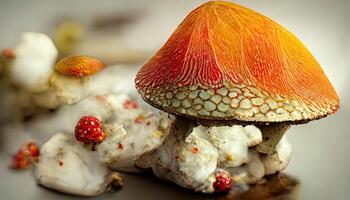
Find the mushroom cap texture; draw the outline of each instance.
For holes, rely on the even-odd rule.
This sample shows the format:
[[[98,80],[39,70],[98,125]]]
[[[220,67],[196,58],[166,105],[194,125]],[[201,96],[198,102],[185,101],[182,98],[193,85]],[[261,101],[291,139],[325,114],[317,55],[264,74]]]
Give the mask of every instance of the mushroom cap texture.
[[[94,74],[100,71],[104,66],[104,64],[99,60],[93,57],[87,56],[71,56],[61,59],[55,66],[55,71],[62,75],[70,77],[77,78]]]
[[[309,51],[295,36],[280,25],[268,18],[250,9],[229,2],[213,1],[204,4],[192,11],[179,26],[164,45],[138,73],[135,80],[136,87],[146,102],[158,108],[173,114],[199,120],[258,122],[266,123],[271,122],[287,122],[300,123],[324,117],[337,111],[339,107],[339,99],[333,87],[318,63]]]

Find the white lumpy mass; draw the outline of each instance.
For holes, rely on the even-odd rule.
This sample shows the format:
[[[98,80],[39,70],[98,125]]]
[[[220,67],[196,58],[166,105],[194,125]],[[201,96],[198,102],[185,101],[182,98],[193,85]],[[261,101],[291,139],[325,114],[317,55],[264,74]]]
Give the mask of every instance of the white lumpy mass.
[[[156,176],[166,180],[172,181],[183,187],[194,189],[194,190],[209,193],[214,192],[213,184],[215,181],[215,174],[217,171],[224,170],[230,173],[233,180],[236,184],[248,184],[255,183],[262,179],[264,175],[275,173],[282,170],[286,167],[291,155],[291,148],[289,143],[285,137],[280,141],[274,154],[268,155],[258,153],[255,149],[256,145],[262,142],[262,134],[259,129],[252,125],[244,127],[239,125],[234,126],[208,127],[199,126],[194,128],[187,136],[183,136],[171,133],[165,141],[163,145],[154,152],[142,157],[137,163],[141,168],[151,168]]]
[[[49,86],[48,81],[52,73],[54,64],[56,61],[58,55],[58,51],[49,37],[43,34],[31,32],[27,32],[22,34],[20,40],[14,50],[16,56],[10,68],[10,79],[18,86],[28,91],[33,92],[41,92],[46,90]]]
[[[120,95],[118,96],[107,96],[107,100],[114,109],[110,116],[104,117],[102,119],[105,123],[104,129],[108,135],[104,141],[99,145],[98,150],[100,156],[105,163],[114,170],[129,171],[134,172],[139,170],[135,166],[135,162],[140,156],[157,148],[161,145],[166,137],[169,134],[170,126],[174,118],[163,112],[155,111],[153,112],[142,105],[138,105],[134,108],[129,108],[124,104],[136,102],[135,100],[125,95]]]
[[[39,184],[52,189],[65,193],[86,196],[94,196],[105,192],[114,179],[115,174],[111,174],[111,170],[134,172],[140,171],[136,168],[135,163],[141,156],[154,150],[160,146],[168,134],[173,120],[169,115],[161,112],[153,112],[147,107],[140,105],[133,99],[127,95],[110,95],[95,96],[87,98],[77,104],[64,107],[54,116],[50,119],[42,119],[33,124],[32,129],[45,130],[49,127],[58,132],[66,132],[56,134],[44,144],[41,150],[41,157],[39,162],[35,167],[35,175]],[[91,146],[83,144],[75,139],[73,131],[75,125],[79,118],[86,115],[91,115],[96,117],[101,121],[106,137],[103,142],[95,146],[95,151],[92,151]]]
[[[173,120],[173,117],[163,112],[153,110],[151,107],[139,104],[136,100],[125,94],[111,94],[107,95],[101,95],[88,97],[76,104],[72,105],[68,105],[63,107],[53,115],[40,118],[36,120],[28,127],[31,131],[48,135],[51,135],[57,132],[63,132],[73,134],[74,128],[76,124],[82,116],[93,116],[99,119],[103,125],[103,128],[107,136],[103,142],[97,148],[98,154],[102,161],[115,170],[132,171],[137,171],[134,165],[135,160],[143,154],[153,150],[159,147],[168,134]]]
[[[39,162],[35,165],[35,169],[34,173],[37,180],[40,185],[65,193],[84,196],[95,196],[103,193],[109,189],[110,185],[114,181],[113,177],[116,176],[116,172],[111,172],[106,165],[103,164],[99,159],[97,152],[92,151],[81,143],[77,142],[72,134],[57,133],[57,134],[44,144],[41,149],[41,154]]]

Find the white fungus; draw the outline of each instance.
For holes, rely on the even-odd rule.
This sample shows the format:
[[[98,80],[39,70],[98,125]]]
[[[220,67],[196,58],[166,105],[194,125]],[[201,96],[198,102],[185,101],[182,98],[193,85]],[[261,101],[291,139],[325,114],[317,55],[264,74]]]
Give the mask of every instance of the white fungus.
[[[53,189],[65,193],[83,196],[95,196],[103,193],[109,189],[111,184],[121,184],[121,180],[117,173],[109,170],[107,166],[102,163],[99,159],[97,152],[92,151],[81,143],[76,141],[73,134],[68,134],[58,133],[44,144],[41,149],[41,153],[39,162],[35,166],[34,174],[39,184],[45,187]]]
[[[272,154],[261,154],[256,151],[255,146],[262,142],[262,134],[260,130],[252,125],[244,127],[239,125],[234,126],[208,127],[199,126],[194,128],[188,135],[181,134],[181,130],[172,132],[169,135],[162,146],[155,151],[143,156],[136,164],[142,168],[151,168],[155,175],[162,179],[174,182],[183,187],[189,188],[206,193],[210,193],[214,191],[212,184],[215,182],[215,174],[217,171],[224,170],[230,173],[231,177],[235,184],[251,184],[256,183],[263,178],[264,175],[275,173],[284,169],[288,163],[290,156],[291,150],[289,142],[285,138],[278,144],[276,153]]]
[[[106,163],[112,168],[116,170],[131,171],[138,171],[134,164],[135,160],[142,155],[159,147],[168,134],[173,120],[171,116],[162,112],[155,111],[148,106],[138,104],[134,99],[127,95],[123,94],[118,95],[110,94],[111,95],[92,96],[85,99],[76,104],[64,106],[55,113],[37,119],[28,126],[28,129],[39,134],[44,138],[48,138],[53,134],[57,132],[72,132],[76,124],[82,116],[94,116],[100,120],[107,135],[105,139],[97,148],[102,161]]]
[[[41,92],[46,90],[49,86],[48,81],[53,71],[53,67],[58,55],[58,51],[49,37],[43,34],[39,33],[30,32],[22,33],[20,40],[14,50],[16,56],[13,62],[9,68],[11,81],[18,86],[30,92]]]

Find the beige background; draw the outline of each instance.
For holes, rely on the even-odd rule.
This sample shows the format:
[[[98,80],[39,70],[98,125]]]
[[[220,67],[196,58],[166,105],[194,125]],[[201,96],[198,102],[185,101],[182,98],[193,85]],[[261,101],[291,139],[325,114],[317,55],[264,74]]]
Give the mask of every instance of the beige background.
[[[350,81],[348,77],[350,73],[350,0],[292,0],[241,0],[236,2],[256,10],[272,18],[284,26],[300,38],[320,63],[339,94],[342,103],[340,111],[334,116],[304,125],[292,127],[288,133],[294,149],[293,156],[289,166],[286,172],[299,178],[302,183],[300,199],[350,199],[350,146],[350,132],[348,126],[350,122]],[[22,31],[38,31],[51,34],[55,22],[62,16],[69,16],[84,21],[88,21],[100,13],[139,12],[142,17],[134,24],[117,35],[125,46],[136,49],[154,51],[162,45],[188,12],[204,1],[186,0],[142,0],[74,1],[33,1],[1,0],[0,5],[0,49],[13,45]],[[211,197],[193,193],[149,177],[141,178],[134,175],[126,178],[126,186],[121,191],[109,193],[100,197],[100,199],[211,199]],[[29,172],[12,172],[7,169],[8,154],[5,150],[0,153],[1,158],[0,167],[0,189],[1,199],[74,199],[74,197],[65,196],[37,187]],[[2,143],[7,143],[0,137]]]

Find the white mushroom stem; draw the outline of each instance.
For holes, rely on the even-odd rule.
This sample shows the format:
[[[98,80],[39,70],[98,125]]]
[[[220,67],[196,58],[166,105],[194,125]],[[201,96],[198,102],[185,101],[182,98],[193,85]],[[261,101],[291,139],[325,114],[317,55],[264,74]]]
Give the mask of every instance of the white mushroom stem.
[[[290,142],[287,140],[286,136],[283,136],[276,146],[276,150],[273,154],[263,155],[261,156],[261,160],[264,166],[265,170],[265,175],[269,175],[284,170],[287,166],[291,157],[292,149]]]
[[[86,98],[89,94],[89,81],[84,79],[67,77],[61,75],[53,71],[48,81],[49,88],[45,91],[40,93],[31,93],[31,98],[34,104],[40,107],[51,109],[54,109],[62,105],[71,104],[76,103],[82,99]]]
[[[258,145],[257,147],[257,151],[264,154],[272,154],[276,151],[276,147],[277,145],[280,141],[285,133],[290,127],[291,125],[288,123],[274,123],[274,124],[266,126],[261,126],[260,129],[263,135],[263,142]]]
[[[172,126],[172,134],[173,134],[180,138],[184,138],[188,136],[194,127],[196,126],[194,122],[182,117],[176,116]]]
[[[95,196],[103,193],[109,190],[111,184],[118,186],[122,185],[121,179],[117,173],[109,170],[99,159],[97,152],[93,152],[81,143],[76,141],[73,134],[68,134],[58,133],[42,146],[41,150],[40,161],[35,166],[35,176],[39,184],[45,187],[65,193],[83,196]]]

